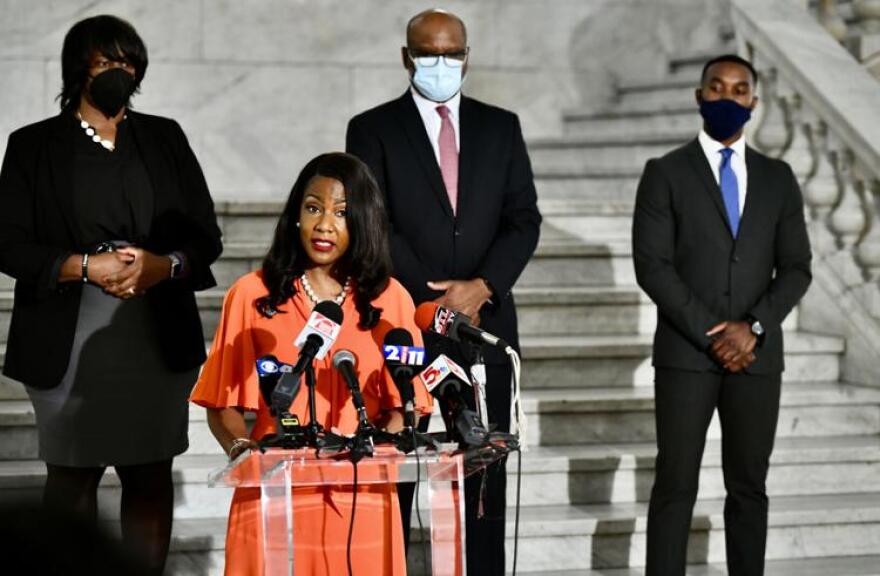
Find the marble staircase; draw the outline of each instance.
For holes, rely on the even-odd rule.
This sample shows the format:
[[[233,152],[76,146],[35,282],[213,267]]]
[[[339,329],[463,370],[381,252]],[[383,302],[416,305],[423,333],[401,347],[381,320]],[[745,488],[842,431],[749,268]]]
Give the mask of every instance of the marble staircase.
[[[518,572],[551,576],[634,576],[642,573],[647,503],[653,476],[654,441],[651,336],[655,320],[654,306],[634,283],[629,237],[635,188],[644,161],[692,138],[699,124],[692,94],[704,55],[688,55],[674,60],[665,81],[622,84],[617,103],[602,113],[567,112],[563,137],[529,141],[544,220],[539,249],[515,288],[522,336],[524,403],[531,422],[530,448],[523,456]],[[769,482],[771,501],[767,575],[880,575],[880,390],[841,382],[840,359],[847,345],[844,339],[799,331],[795,313],[786,324],[786,363],[779,431]],[[207,428],[203,409],[191,409],[190,451],[175,461],[176,515],[169,574],[209,576],[222,573],[225,518],[231,491],[206,486],[207,473],[225,461]],[[277,200],[264,202],[222,202],[217,205],[227,247],[215,270],[220,286],[198,296],[207,334],[216,326],[224,289],[238,276],[259,266],[281,204]],[[18,384],[0,380],[0,499],[35,498],[45,478],[44,466],[37,460],[32,408]],[[717,422],[712,422],[700,482],[701,490],[691,529],[689,575],[724,575],[723,487]],[[101,486],[101,512],[110,524],[117,522],[119,483],[110,470]],[[11,304],[11,281],[0,278],[0,363],[3,354]],[[516,458],[509,465],[509,503],[514,504]],[[421,573],[416,546],[410,573]],[[513,516],[511,507],[508,554],[512,554]]]

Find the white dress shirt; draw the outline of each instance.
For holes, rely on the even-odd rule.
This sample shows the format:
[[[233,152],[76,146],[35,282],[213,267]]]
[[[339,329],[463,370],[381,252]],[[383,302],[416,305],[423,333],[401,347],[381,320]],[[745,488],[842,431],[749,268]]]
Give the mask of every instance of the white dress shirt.
[[[459,112],[461,96],[460,91],[451,99],[441,104],[430,100],[418,93],[415,89],[410,89],[434,151],[438,166],[440,165],[440,157],[439,138],[442,120],[436,108],[440,106],[446,106],[449,110],[449,115],[455,134],[456,150],[460,152],[460,131]]]
[[[739,211],[741,216],[744,208],[747,190],[747,170],[745,158],[746,143],[744,135],[728,147],[734,150],[730,160],[732,168],[737,180],[738,188]],[[701,129],[698,139],[709,164],[716,182],[720,185],[720,166],[723,159],[721,151],[728,146],[711,138],[705,131]]]

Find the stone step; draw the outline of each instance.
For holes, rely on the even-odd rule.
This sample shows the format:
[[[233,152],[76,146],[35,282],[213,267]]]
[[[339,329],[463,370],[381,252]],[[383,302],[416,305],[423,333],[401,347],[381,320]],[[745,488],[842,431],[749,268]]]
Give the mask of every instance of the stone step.
[[[38,451],[37,432],[33,407],[28,399],[20,400],[0,400],[0,461],[11,460],[27,460],[36,459]],[[222,454],[222,450],[214,438],[207,425],[205,409],[195,405],[190,405],[188,434],[189,440],[188,454],[197,455],[215,455]]]
[[[634,504],[523,508],[521,516],[519,566],[523,572],[573,569],[639,567],[644,565],[646,514],[646,504]],[[876,554],[880,540],[880,495],[871,493],[820,497],[810,496],[779,497],[772,500],[769,517],[767,560],[790,560],[830,556],[862,556]],[[688,553],[689,563],[724,562],[723,500],[709,500],[696,503],[691,529]],[[512,549],[510,536],[508,542],[508,560]],[[512,525],[509,521],[507,534],[512,535]]]
[[[640,171],[648,159],[661,156],[695,137],[692,130],[677,132],[672,132],[656,135],[642,135],[637,138],[624,135],[595,137],[586,136],[566,137],[530,141],[529,148],[532,162],[536,170],[545,171],[555,170],[560,171],[595,170],[602,168],[610,168],[622,171]]]
[[[814,558],[787,560],[770,560],[765,563],[765,576],[880,576],[880,556],[854,556],[849,557]],[[166,573],[172,576],[223,576],[224,551],[208,551],[206,552],[173,552],[169,555]],[[633,568],[583,570],[551,570],[527,571],[521,570],[519,563],[516,574],[550,576],[644,576],[644,568]],[[686,576],[718,576],[726,574],[726,563],[714,563],[712,564],[692,564],[687,567]],[[416,576],[425,572],[414,558],[409,565],[408,574]]]
[[[602,443],[649,442],[654,439],[653,388],[649,386],[630,388],[620,386],[615,388],[524,389],[523,406],[529,418],[529,444],[545,446]],[[880,434],[880,390],[828,382],[791,382],[783,386],[782,405],[778,429],[778,437],[807,437]],[[0,461],[37,459],[37,432],[32,404],[27,400],[2,400],[0,404]],[[188,455],[221,455],[219,446],[208,428],[204,409],[192,404],[190,411]],[[717,424],[710,428],[710,437],[718,437]]]
[[[643,166],[630,169],[614,171],[594,170],[536,170],[535,175],[536,186],[538,193],[539,203],[545,199],[586,199],[598,204],[626,202],[633,205],[638,182]]]
[[[880,556],[855,556],[851,557],[838,557],[785,560],[770,560],[765,563],[765,576],[880,576]],[[528,572],[517,570],[517,574],[540,574],[544,576],[644,576],[644,568],[621,568],[619,569],[573,570]],[[721,576],[727,574],[727,566],[723,563],[687,565],[686,576]]]
[[[657,105],[668,107],[672,106],[683,107],[689,104],[696,110],[695,90],[699,87],[699,79],[698,75],[694,77],[683,76],[656,81],[642,82],[630,82],[621,84],[618,89],[618,99],[617,104],[619,108],[626,109],[631,106],[635,107]]]
[[[668,109],[661,111],[652,111],[630,112],[613,110],[600,113],[570,111],[563,116],[565,134],[571,136],[587,135],[600,136],[626,135],[635,138],[645,135],[655,135],[671,133],[679,134],[690,131],[695,137],[702,124],[696,104],[692,103],[677,109]]]
[[[518,287],[513,290],[517,308],[519,333],[524,336],[621,334],[651,333],[656,325],[656,313],[654,305],[647,296],[635,287],[571,286],[567,287]]]
[[[523,407],[528,417],[528,443],[543,446],[616,442],[651,442],[655,437],[653,387],[627,388],[616,387],[557,390],[532,390],[523,393]],[[777,437],[812,437],[880,434],[880,389],[832,382],[822,383],[788,383],[782,387]],[[720,438],[720,428],[716,420],[709,428],[708,438]]]
[[[208,487],[207,482],[209,473],[225,465],[227,459],[218,448],[217,454],[184,454],[174,459],[172,475],[175,486],[175,504],[174,513],[176,519],[191,519],[219,517],[227,514],[234,489],[223,487]],[[11,461],[0,461],[0,500],[10,502],[19,501],[41,494],[46,478],[45,464],[38,460],[15,460]],[[98,492],[99,513],[102,518],[118,519],[121,490],[119,479],[114,469],[110,467],[106,470]]]
[[[737,49],[735,45],[730,41],[733,37],[733,30],[731,29],[722,32],[726,37],[727,42],[725,44],[713,49],[693,51],[673,55],[669,61],[669,70],[671,76],[682,77],[688,76],[693,78],[695,83],[699,81],[700,75],[706,62],[711,59],[722,54],[732,53],[736,53]]]
[[[648,334],[633,335],[569,336],[522,336],[521,343],[523,361],[523,385],[531,389],[560,388],[652,386],[653,370],[651,363],[652,336]],[[843,339],[798,332],[785,335],[785,355],[786,369],[783,375],[784,381],[836,381],[839,377],[839,355],[844,351]]]
[[[534,255],[518,281],[517,286],[634,285],[635,279],[631,258],[630,241],[620,240],[587,244],[580,238],[571,235],[566,238],[541,239]],[[228,243],[222,258],[212,266],[218,284],[217,288],[224,290],[239,277],[260,267],[266,246],[259,244],[236,244]]]
[[[520,513],[518,571],[547,574],[556,571],[644,566],[645,534],[647,505],[643,503],[575,506],[545,506],[523,507]],[[767,560],[799,560],[829,556],[854,558],[876,554],[880,536],[880,495],[871,493],[841,495],[776,497],[772,500],[769,516]],[[688,554],[689,562],[696,564],[724,562],[723,500],[697,501],[692,522]],[[172,553],[195,553],[221,550],[224,542],[226,517],[175,521],[172,538]],[[506,533],[508,566],[512,565],[514,515],[509,513]]]
[[[591,334],[620,334],[651,333],[656,325],[656,312],[653,303],[635,287],[579,286],[534,287],[525,286],[514,288],[520,334],[529,336]],[[213,337],[220,315],[224,292],[210,289],[197,295],[203,325],[206,337]]]
[[[595,504],[648,501],[653,478],[656,449],[654,442],[530,447],[523,455],[521,505],[528,506]],[[840,437],[781,437],[776,441],[767,491],[773,496],[836,494],[858,491],[866,486],[880,486],[880,438],[873,436],[844,436]],[[224,515],[228,509],[232,491],[223,487],[207,487],[208,474],[226,464],[225,457],[219,451],[214,454],[185,454],[176,458],[174,463],[175,501],[175,518],[199,518]],[[15,502],[40,495],[45,481],[45,466],[38,460],[0,461],[0,501]],[[707,441],[700,481],[700,498],[723,498],[725,493],[721,469],[720,440]],[[103,518],[118,518],[120,485],[114,470],[109,468],[99,489],[99,506]],[[508,501],[511,506],[515,505],[516,456],[511,456],[508,466]],[[421,505],[426,508],[425,492]]]
[[[530,447],[523,455],[522,496],[522,506],[635,502],[648,502],[653,481],[656,447],[655,442]],[[868,486],[880,486],[880,439],[876,436],[842,436],[838,437],[780,437],[775,442],[768,482],[768,493],[773,496],[836,494],[858,492]],[[725,490],[721,465],[721,444],[719,439],[707,440],[701,471],[699,497],[703,499],[719,499],[724,497]],[[515,456],[511,456],[508,465],[508,500],[511,506],[515,503]]]

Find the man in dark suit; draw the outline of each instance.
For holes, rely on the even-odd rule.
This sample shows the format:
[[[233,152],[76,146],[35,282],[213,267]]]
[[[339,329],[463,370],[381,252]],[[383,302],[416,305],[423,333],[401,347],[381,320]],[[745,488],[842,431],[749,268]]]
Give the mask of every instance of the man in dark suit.
[[[407,25],[407,46],[401,49],[403,64],[410,76],[412,85],[402,96],[359,115],[349,122],[346,149],[368,163],[387,199],[392,230],[391,245],[395,276],[402,282],[418,304],[429,300],[467,315],[477,324],[518,348],[517,321],[511,289],[536,248],[541,222],[530,163],[518,120],[515,114],[460,95],[460,86],[467,69],[468,51],[465,25],[458,17],[444,11],[430,10],[416,15]],[[469,573],[504,575],[505,470],[503,463],[491,467],[487,474],[482,516],[479,512],[480,474],[466,481],[467,555]],[[504,355],[495,350],[486,351],[488,420],[507,432],[510,425],[510,368]],[[444,353],[462,362],[464,351],[444,340],[425,334],[429,355]],[[401,497],[405,531],[409,528],[410,495]]]
[[[723,435],[722,462],[727,496],[724,509],[728,566],[731,576],[763,575],[768,503],[765,486],[778,416],[783,353],[782,322],[806,291],[811,279],[811,252],[805,224],[802,199],[797,181],[788,164],[762,155],[746,145],[742,130],[758,100],[754,95],[757,76],[749,61],[727,54],[707,62],[696,95],[705,124],[698,138],[662,157],[648,161],[638,188],[633,226],[633,253],[638,282],[658,306],[658,323],[654,341],[655,405],[658,453],[648,518],[647,576],[684,576],[687,544],[707,427],[717,407]]]

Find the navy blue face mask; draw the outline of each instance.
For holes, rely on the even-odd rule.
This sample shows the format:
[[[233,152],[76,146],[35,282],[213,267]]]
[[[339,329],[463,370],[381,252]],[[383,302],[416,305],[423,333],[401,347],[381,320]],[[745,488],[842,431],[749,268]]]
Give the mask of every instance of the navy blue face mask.
[[[700,107],[700,113],[704,120],[704,126],[709,136],[718,141],[724,141],[736,134],[751,117],[751,109],[743,106],[735,101],[727,99],[721,99],[712,101],[702,100]]]

